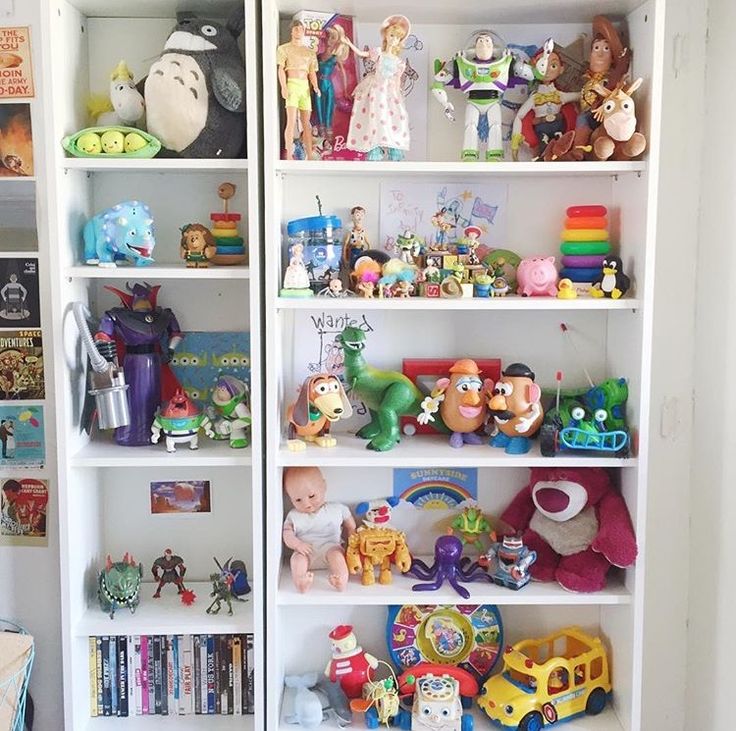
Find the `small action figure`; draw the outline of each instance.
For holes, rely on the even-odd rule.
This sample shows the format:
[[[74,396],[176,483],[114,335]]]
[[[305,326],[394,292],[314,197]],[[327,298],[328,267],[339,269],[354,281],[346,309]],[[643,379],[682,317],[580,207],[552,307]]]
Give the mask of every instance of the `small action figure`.
[[[252,591],[248,580],[247,570],[244,561],[231,557],[222,565],[215,556],[212,558],[220,571],[221,576],[230,587],[231,593],[236,599],[239,599]]]
[[[127,606],[133,614],[140,601],[140,589],[143,570],[142,565],[134,561],[133,557],[126,553],[120,562],[112,562],[110,555],[108,554],[104,570],[99,573],[98,580],[98,597],[101,609],[113,619],[117,608]]]
[[[494,583],[516,590],[523,588],[532,579],[528,569],[536,561],[537,553],[525,546],[521,537],[513,536],[505,536],[502,542],[494,542],[490,547],[485,557],[480,561],[481,565],[487,565]]]
[[[293,506],[287,515],[284,523],[282,537],[285,545],[293,551],[290,562],[292,579],[299,592],[306,592],[313,583],[315,569],[329,568],[328,581],[339,592],[345,589],[348,579],[348,567],[342,545],[343,533],[351,541],[356,529],[355,521],[346,505],[326,501],[326,482],[320,470],[315,467],[291,467],[286,470],[283,477],[284,489]]]
[[[181,230],[180,250],[181,258],[185,260],[187,268],[208,268],[210,259],[214,257],[217,251],[216,241],[210,230],[200,223],[185,225]]]
[[[329,633],[332,657],[325,670],[325,675],[332,682],[339,681],[343,691],[349,699],[361,698],[364,684],[370,680],[370,671],[376,669],[379,663],[378,659],[364,651],[358,643],[351,625],[339,625]]]
[[[214,433],[210,419],[187,395],[180,387],[172,397],[155,416],[151,428],[151,442],[157,444],[162,434],[164,435],[167,452],[172,453],[176,451],[176,444],[183,443],[189,443],[190,451],[198,448],[199,431],[203,429],[208,437],[213,438]]]
[[[535,375],[527,365],[514,362],[503,371],[501,380],[495,384],[488,404],[488,408],[494,420],[495,432],[489,443],[491,446],[505,448],[506,453],[515,455],[526,454],[530,448],[530,438],[536,434],[541,427],[544,415],[541,403],[541,389],[535,382]]]
[[[480,554],[485,553],[485,548],[483,544],[483,538],[489,535],[494,542],[497,536],[492,530],[490,524],[478,506],[472,504],[465,507],[459,515],[455,517],[451,525],[451,530],[459,533],[464,548],[472,547]]]
[[[469,57],[466,50],[458,51],[451,61],[435,60],[434,65],[435,71],[432,94],[443,107],[447,118],[454,122],[454,107],[448,100],[445,86],[452,86],[467,94],[463,146],[461,159],[465,161],[479,160],[480,143],[487,143],[486,161],[499,161],[503,159],[502,124],[502,97],[508,83],[512,57],[509,49],[504,49],[500,58],[494,61],[494,43],[492,33],[481,30],[475,37],[473,58]]]
[[[415,265],[415,258],[421,253],[421,239],[412,231],[408,229],[397,236],[395,247],[401,261],[410,265]]]
[[[153,598],[160,598],[160,593],[163,586],[167,584],[172,583],[176,585],[178,594],[182,594],[185,590],[183,579],[186,573],[186,567],[182,558],[178,555],[174,555],[171,549],[166,548],[164,554],[155,560],[151,569],[154,580],[159,582]]]
[[[391,518],[391,510],[399,503],[396,497],[359,504],[356,508],[356,514],[364,516],[363,525],[349,537],[345,556],[350,573],[355,574],[361,572],[362,585],[373,585],[375,581],[375,566],[379,567],[379,584],[388,584],[392,582],[391,564],[393,563],[402,573],[406,573],[411,566],[411,558],[404,533],[388,525]]]
[[[355,262],[364,252],[370,249],[370,244],[364,226],[364,222],[366,213],[364,208],[360,206],[354,206],[350,211],[350,215],[352,223],[352,228],[345,235],[343,243],[343,261],[351,270],[354,268]]]
[[[401,58],[404,42],[410,33],[410,22],[404,15],[392,15],[383,21],[380,28],[382,42],[380,47],[364,51],[351,45],[352,50],[360,57],[372,61],[375,65],[375,70],[364,77],[354,90],[354,99],[346,147],[351,150],[366,153],[366,160],[402,160],[406,151],[410,150],[410,125],[401,87],[401,79],[406,67],[406,60]]]
[[[342,281],[336,277],[331,279],[330,278],[328,285],[318,292],[318,296],[334,298],[344,298],[355,295],[353,292],[344,289]]]
[[[482,231],[478,226],[472,225],[466,227],[463,232],[464,236],[464,245],[468,248],[467,260],[467,264],[472,265],[480,265],[480,260],[477,254],[477,250],[480,245],[480,236],[482,235]]]
[[[249,445],[249,432],[252,422],[249,404],[249,390],[246,383],[231,375],[220,375],[215,384],[212,394],[214,433],[214,439],[229,439],[230,447],[237,449],[244,448]]]
[[[299,21],[292,21],[290,30],[291,36],[290,41],[279,46],[277,50],[278,75],[281,93],[286,109],[286,122],[284,134],[286,160],[293,160],[293,149],[298,111],[302,132],[302,139],[307,161],[313,158],[313,142],[311,120],[312,105],[310,87],[317,98],[322,95],[317,79],[318,61],[316,53],[304,44],[305,26]]]

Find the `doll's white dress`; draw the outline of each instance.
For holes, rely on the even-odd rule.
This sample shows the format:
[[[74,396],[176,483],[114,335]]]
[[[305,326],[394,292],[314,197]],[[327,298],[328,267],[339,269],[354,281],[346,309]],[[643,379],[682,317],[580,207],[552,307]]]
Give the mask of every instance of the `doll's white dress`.
[[[292,256],[289,264],[284,275],[283,284],[283,289],[308,289],[310,285],[309,277],[301,256]]]
[[[405,151],[409,150],[410,144],[409,120],[401,90],[401,79],[406,66],[406,61],[398,56],[382,51],[379,47],[369,50],[369,59],[375,63],[375,70],[363,78],[355,89],[353,106],[347,140],[348,149],[366,153],[377,147],[392,148]]]

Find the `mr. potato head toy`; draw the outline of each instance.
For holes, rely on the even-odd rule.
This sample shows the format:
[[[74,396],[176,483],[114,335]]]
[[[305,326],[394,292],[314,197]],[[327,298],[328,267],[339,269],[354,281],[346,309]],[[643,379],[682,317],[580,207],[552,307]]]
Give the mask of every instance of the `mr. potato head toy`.
[[[536,434],[541,427],[544,415],[541,403],[541,389],[535,382],[535,374],[526,364],[515,363],[508,366],[502,373],[502,377],[494,386],[487,405],[494,422],[494,433],[489,442],[490,446],[504,448],[506,453],[515,455],[526,454],[530,448],[530,438]]]
[[[486,417],[486,406],[484,402],[484,389],[493,384],[489,381],[485,382],[479,377],[481,373],[475,361],[468,359],[460,359],[449,369],[450,377],[438,379],[431,393],[421,404],[422,410],[417,419],[420,424],[426,424],[435,420],[433,414],[438,411],[442,421],[451,432],[450,445],[455,448],[459,448],[466,444],[478,445],[482,443],[482,438],[477,432],[484,424]]]

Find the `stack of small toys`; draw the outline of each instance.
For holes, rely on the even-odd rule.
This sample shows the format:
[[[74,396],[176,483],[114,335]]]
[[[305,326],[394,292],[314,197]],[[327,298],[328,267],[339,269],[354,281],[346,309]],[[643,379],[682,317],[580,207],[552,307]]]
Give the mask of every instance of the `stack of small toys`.
[[[216,243],[217,248],[216,255],[212,258],[211,263],[219,265],[235,265],[247,263],[247,256],[244,239],[239,235],[238,223],[241,219],[241,214],[228,212],[228,202],[235,194],[236,188],[235,184],[226,182],[220,185],[218,189],[218,195],[223,201],[223,212],[214,212],[210,214],[210,219],[213,223],[211,231]]]
[[[588,290],[590,283],[600,277],[603,260],[610,251],[608,228],[607,208],[602,205],[569,206],[566,211],[565,227],[561,234],[562,240],[561,248],[563,268],[559,277],[570,279],[578,290]]]

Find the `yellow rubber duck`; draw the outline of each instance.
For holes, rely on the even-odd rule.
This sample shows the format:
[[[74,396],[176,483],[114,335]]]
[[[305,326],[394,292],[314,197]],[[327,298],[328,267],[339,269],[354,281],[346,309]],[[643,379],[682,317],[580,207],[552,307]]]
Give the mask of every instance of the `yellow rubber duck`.
[[[560,299],[575,299],[578,295],[573,283],[569,278],[562,278],[558,284],[558,292],[557,297]]]

